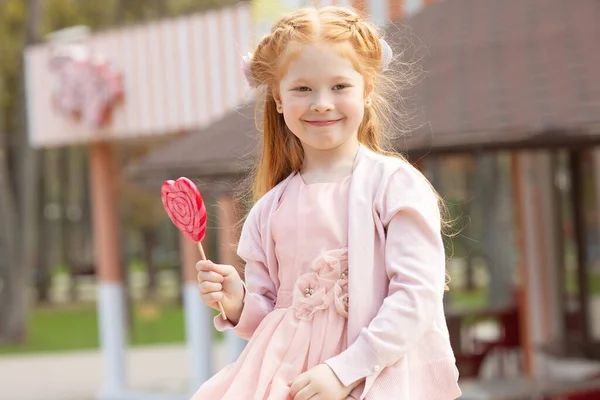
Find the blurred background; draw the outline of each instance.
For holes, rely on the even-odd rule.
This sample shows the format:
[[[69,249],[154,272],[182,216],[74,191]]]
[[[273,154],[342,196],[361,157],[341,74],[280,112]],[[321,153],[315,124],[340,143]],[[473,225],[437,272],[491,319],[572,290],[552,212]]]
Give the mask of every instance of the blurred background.
[[[196,290],[194,265],[200,256],[195,244],[182,237],[166,215],[159,196],[162,181],[187,176],[197,184],[206,202],[209,218],[204,248],[210,260],[240,266],[235,250],[241,218],[247,210],[245,177],[256,159],[258,138],[254,123],[253,95],[243,78],[239,62],[281,13],[305,6],[347,5],[365,13],[378,25],[414,79],[390,101],[403,114],[390,132],[395,148],[425,173],[446,201],[453,226],[446,240],[450,291],[446,295],[446,313],[465,399],[600,399],[600,148],[600,1],[594,0],[155,0],[0,0],[0,399],[187,399],[209,375],[237,357],[245,343],[229,334],[217,334],[212,325],[213,312],[201,304]]]

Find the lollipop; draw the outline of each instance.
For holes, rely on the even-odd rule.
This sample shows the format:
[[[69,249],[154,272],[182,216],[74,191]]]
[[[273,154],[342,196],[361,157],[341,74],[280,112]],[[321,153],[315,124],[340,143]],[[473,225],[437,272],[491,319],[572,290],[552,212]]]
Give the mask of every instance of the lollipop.
[[[190,240],[197,243],[202,260],[207,260],[201,243],[204,238],[206,231],[207,213],[203,200],[195,184],[185,177],[181,177],[175,181],[169,180],[164,182],[161,189],[161,196],[164,207],[168,215],[176,227]],[[222,317],[226,320],[227,318],[221,302],[218,303]]]

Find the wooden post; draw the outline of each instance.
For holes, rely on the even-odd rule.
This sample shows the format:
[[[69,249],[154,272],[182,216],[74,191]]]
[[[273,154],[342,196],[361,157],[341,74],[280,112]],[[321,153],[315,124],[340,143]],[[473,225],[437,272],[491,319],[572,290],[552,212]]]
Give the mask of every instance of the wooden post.
[[[544,364],[541,360],[542,355],[534,351],[539,345],[546,344],[551,340],[559,338],[562,333],[560,321],[561,307],[558,295],[560,291],[559,268],[562,261],[558,259],[560,254],[560,243],[556,243],[560,236],[555,233],[558,228],[557,206],[553,186],[553,165],[551,155],[547,152],[522,152],[513,154],[512,161],[514,205],[518,232],[517,240],[520,253],[520,275],[521,281],[520,306],[520,323],[526,373],[530,375],[542,375]]]
[[[530,313],[529,300],[526,293],[529,283],[529,276],[528,269],[531,249],[527,242],[528,226],[526,219],[526,195],[525,190],[527,185],[526,166],[523,165],[522,154],[513,152],[512,157],[513,191],[514,205],[516,218],[517,234],[517,242],[520,253],[519,275],[521,280],[520,287],[522,294],[519,299],[519,314],[521,333],[521,340],[523,348],[524,360],[524,365],[527,375],[531,376],[533,367],[532,362],[532,344],[530,338],[530,322],[529,315]]]
[[[120,240],[115,188],[115,170],[113,149],[111,143],[95,143],[90,145],[90,175],[95,262],[98,284],[98,297],[97,304],[99,323],[99,332],[102,351],[104,383],[100,398],[115,398],[121,395],[125,388],[125,365],[124,361],[125,331],[123,276],[121,261]]]

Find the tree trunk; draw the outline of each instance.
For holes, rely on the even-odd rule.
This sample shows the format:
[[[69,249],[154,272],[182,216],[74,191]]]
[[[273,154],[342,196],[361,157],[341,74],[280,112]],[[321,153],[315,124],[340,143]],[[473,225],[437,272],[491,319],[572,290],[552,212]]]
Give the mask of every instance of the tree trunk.
[[[177,291],[178,295],[175,303],[179,306],[184,306],[184,300],[183,293],[184,295],[185,276],[184,278],[183,268],[179,267],[176,274],[177,280]],[[169,236],[172,240],[172,249],[180,249],[181,232],[173,226],[169,226]],[[210,246],[215,242],[210,240],[211,231],[208,229],[205,239],[203,243],[203,247],[208,254],[216,254],[216,252],[211,251]],[[209,198],[204,198],[207,210],[212,208],[212,200]],[[209,212],[207,226],[215,226],[211,224],[211,214]]]
[[[43,212],[37,212],[37,227],[43,234],[38,236],[38,249],[37,254],[43,254],[43,257],[38,257],[35,261],[35,270],[33,271],[35,278],[36,293],[37,295],[36,302],[39,304],[49,303],[51,300],[51,277],[49,273],[48,242],[48,234],[43,232],[47,232],[48,226]],[[45,180],[42,174],[38,174],[38,193],[45,193]],[[44,195],[38,197],[37,206],[39,210],[43,210],[45,204]],[[44,154],[43,149],[40,153],[40,158],[43,158]]]
[[[472,291],[476,289],[474,259],[476,255],[473,251],[472,241],[474,236],[473,224],[472,219],[464,225],[463,242],[466,253],[465,256],[466,265],[465,263],[464,289],[468,291]],[[466,178],[465,176],[467,195],[470,200],[475,193],[474,181],[476,177],[472,167],[474,167],[472,163],[469,163],[469,167],[466,172]],[[464,209],[464,215],[469,216],[474,215],[476,208],[471,200],[465,202]]]
[[[82,152],[80,148],[73,147],[66,150],[63,158],[62,170],[66,180],[63,186],[63,210],[65,210],[63,221],[64,245],[64,258],[69,270],[70,278],[70,300],[75,303],[78,299],[78,291],[77,278],[80,272],[87,268],[88,264],[85,252],[85,236],[83,231],[82,204],[84,200],[83,189],[85,185],[84,171],[82,159]]]
[[[509,208],[509,193],[507,193],[508,184],[501,170],[499,156],[491,154],[479,155],[477,160],[479,177],[479,196],[482,205],[483,239],[484,249],[490,278],[489,291],[489,305],[501,307],[510,305],[514,301],[512,290],[512,275],[513,267],[511,260],[510,235],[512,231]]]
[[[19,255],[19,234],[15,191],[10,181],[7,153],[8,146],[3,121],[3,110],[0,108],[0,219],[3,223],[0,223],[0,345],[7,343],[17,343],[23,340],[25,335],[25,286],[24,277],[19,267],[21,263]],[[0,92],[2,92],[3,83],[0,79]]]
[[[157,271],[153,255],[153,250],[156,244],[156,233],[154,229],[149,228],[143,230],[142,234],[143,240],[143,257],[147,273],[147,284],[145,296],[148,299],[156,299],[157,281],[156,277]]]
[[[36,224],[38,220],[36,212],[40,209],[36,206],[37,171],[36,154],[28,144],[25,86],[25,77],[23,72],[20,77],[19,104],[19,154],[17,158],[21,162],[19,170],[19,187],[12,186],[9,174],[6,133],[1,130],[5,126],[0,120],[0,173],[0,210],[1,224],[0,249],[3,253],[0,259],[0,279],[1,283],[0,300],[0,343],[17,343],[25,340],[28,308],[28,283],[30,272],[39,258],[37,251],[37,229]],[[35,43],[38,37],[40,6],[39,0],[27,0],[27,14],[24,34],[26,46]]]
[[[34,272],[37,297],[37,303],[47,303],[50,299],[51,279],[50,268],[58,257],[55,256],[57,252],[51,249],[59,249],[58,242],[61,231],[57,231],[57,227],[60,216],[59,202],[56,198],[60,190],[56,187],[58,154],[56,149],[48,149],[39,152],[38,159],[42,168],[38,178],[43,183],[37,187],[39,195],[37,201],[38,209],[43,211],[38,217],[37,230],[42,233],[37,238],[37,242],[39,247],[42,237],[46,246],[44,250],[42,259],[36,263]]]

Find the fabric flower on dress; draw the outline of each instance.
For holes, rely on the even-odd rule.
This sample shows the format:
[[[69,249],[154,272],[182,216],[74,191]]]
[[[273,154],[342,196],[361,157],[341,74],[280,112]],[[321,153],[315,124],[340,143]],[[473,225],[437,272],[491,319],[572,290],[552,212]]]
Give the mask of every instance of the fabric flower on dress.
[[[305,320],[311,320],[316,312],[327,309],[330,306],[335,306],[337,312],[346,318],[348,314],[348,290],[347,263],[348,257],[346,248],[327,251],[315,258],[311,266],[311,271],[299,277],[294,290],[293,303],[296,317]]]
[[[301,276],[297,281],[294,291],[293,300],[293,304],[295,308],[295,314],[297,318],[304,320],[311,320],[314,314],[319,311],[328,308],[331,302],[330,296],[327,295],[330,288],[324,285],[318,274],[314,272],[310,272]]]
[[[342,316],[348,318],[348,281],[346,277],[342,278],[344,279],[339,279],[335,284],[333,288],[333,301],[337,312]]]
[[[341,263],[345,264],[348,258],[347,253],[347,249],[343,249],[337,249],[326,252],[321,255],[314,260],[311,267],[311,270],[317,273],[321,279],[324,279],[334,281],[340,278],[343,268]]]

